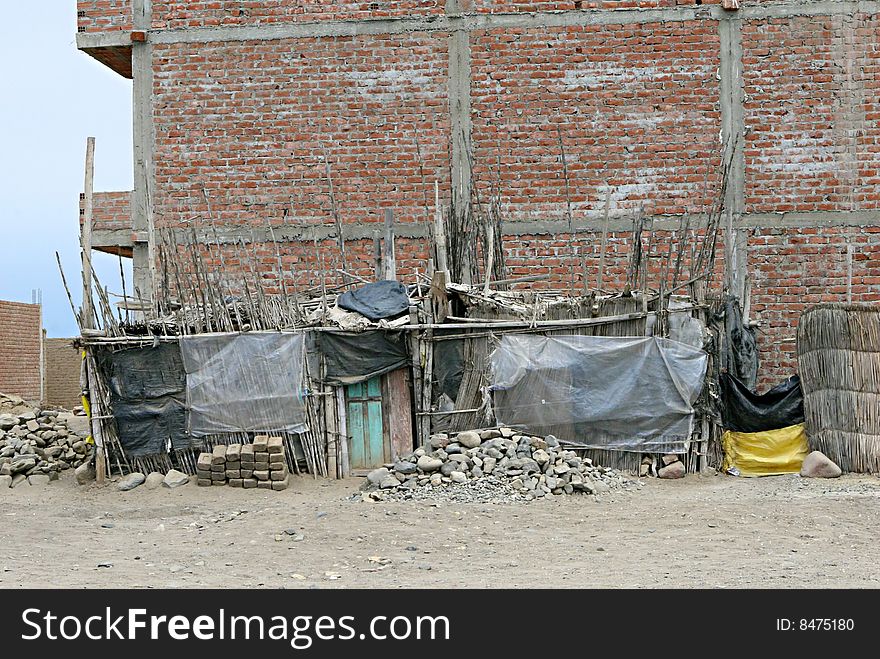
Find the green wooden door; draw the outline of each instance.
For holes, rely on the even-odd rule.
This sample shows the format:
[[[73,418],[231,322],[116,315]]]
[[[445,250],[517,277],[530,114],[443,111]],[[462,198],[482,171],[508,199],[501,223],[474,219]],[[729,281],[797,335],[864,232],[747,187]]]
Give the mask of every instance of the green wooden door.
[[[349,443],[349,460],[351,469],[376,469],[390,460],[390,451],[386,452],[382,414],[381,377],[376,377],[364,382],[346,386],[347,416]]]

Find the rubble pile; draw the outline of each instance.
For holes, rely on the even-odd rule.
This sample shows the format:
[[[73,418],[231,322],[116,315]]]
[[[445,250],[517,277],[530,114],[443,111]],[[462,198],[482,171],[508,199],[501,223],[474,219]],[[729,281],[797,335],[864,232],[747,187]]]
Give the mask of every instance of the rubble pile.
[[[362,498],[368,500],[441,499],[462,502],[528,501],[555,495],[580,493],[592,495],[603,494],[614,488],[641,485],[613,469],[594,465],[590,459],[580,457],[573,451],[562,448],[554,436],[539,437],[503,427],[459,432],[451,437],[445,433],[432,434],[427,445],[416,450],[412,455],[373,471],[368,475]]]
[[[0,489],[15,487],[21,484],[39,485],[57,479],[60,471],[81,466],[87,463],[91,456],[91,446],[85,442],[87,434],[85,430],[74,431],[69,425],[74,416],[70,413],[32,407],[20,398],[0,394]]]

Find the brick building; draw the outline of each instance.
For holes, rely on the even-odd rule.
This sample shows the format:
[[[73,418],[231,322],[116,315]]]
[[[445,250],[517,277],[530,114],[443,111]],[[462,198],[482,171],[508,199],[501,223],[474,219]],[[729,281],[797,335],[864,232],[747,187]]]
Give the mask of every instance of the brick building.
[[[736,232],[731,266],[734,292],[750,298],[749,316],[758,322],[764,383],[793,373],[795,325],[803,308],[818,301],[873,301],[880,297],[880,3],[836,0],[743,0],[731,11],[717,0],[519,1],[511,0],[386,0],[358,2],[79,0],[78,47],[134,82],[134,192],[97,194],[93,240],[97,248],[133,256],[138,290],[147,291],[151,228],[212,233],[225,243],[226,269],[241,267],[236,245],[252,243],[269,280],[283,277],[299,286],[313,286],[343,264],[337,246],[337,215],[346,246],[346,269],[369,278],[373,272],[372,238],[386,208],[394,209],[398,273],[403,279],[426,267],[435,181],[447,205],[454,189],[464,205],[496,193],[504,220],[502,241],[509,273],[551,275],[537,285],[564,289],[595,281],[606,203],[610,220],[605,282],[618,285],[623,275],[633,213],[642,209],[657,230],[675,230],[687,216],[699,216],[721,195],[720,163],[732,163],[723,201]],[[281,244],[280,261],[267,243],[270,229]]]
[[[42,369],[43,359],[41,306],[37,304],[30,304],[7,301],[0,301],[0,393],[17,396],[28,401],[39,402],[43,395]]]

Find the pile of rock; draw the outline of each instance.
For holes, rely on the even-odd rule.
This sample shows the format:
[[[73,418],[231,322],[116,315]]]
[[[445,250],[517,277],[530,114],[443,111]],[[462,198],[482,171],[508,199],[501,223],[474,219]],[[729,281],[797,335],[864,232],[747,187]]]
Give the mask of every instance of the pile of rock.
[[[185,485],[189,482],[189,475],[174,469],[170,469],[165,475],[160,472],[152,472],[146,476],[140,472],[133,472],[125,476],[118,481],[116,486],[119,491],[130,491],[142,485],[151,490],[163,486],[171,489]]]
[[[674,479],[683,478],[687,472],[684,464],[676,454],[667,454],[661,456],[659,462],[650,456],[643,457],[639,473],[640,476],[654,476],[665,479]]]
[[[69,425],[74,416],[70,413],[32,407],[19,398],[0,394],[0,489],[14,487],[23,484],[39,485],[57,479],[60,471],[78,467],[89,461],[91,456],[91,446],[86,443],[87,429],[80,423],[81,430],[75,432]]]
[[[447,491],[458,501],[532,500],[548,496],[578,493],[601,494],[615,488],[638,484],[613,469],[593,465],[591,459],[579,457],[574,451],[563,449],[556,438],[551,435],[544,437],[521,433],[510,428],[503,427],[481,430],[463,431],[452,437],[445,433],[432,435],[427,446],[418,449],[410,456],[368,474],[364,499],[393,499],[432,498],[430,494]]]
[[[228,485],[232,487],[269,489],[278,491],[286,489],[289,485],[289,472],[287,467],[285,451],[282,438],[257,435],[252,444],[215,445],[211,453],[200,453],[197,463],[198,486]]]

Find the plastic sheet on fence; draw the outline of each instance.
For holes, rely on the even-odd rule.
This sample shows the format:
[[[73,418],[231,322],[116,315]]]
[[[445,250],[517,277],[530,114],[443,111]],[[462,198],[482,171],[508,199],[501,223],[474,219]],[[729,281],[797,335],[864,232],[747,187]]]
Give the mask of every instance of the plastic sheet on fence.
[[[115,351],[104,350],[98,353],[97,360],[106,378],[110,394],[110,404],[116,423],[120,443],[128,457],[135,457],[165,453],[169,443],[175,451],[191,447],[191,438],[187,435],[186,424],[185,392],[186,380],[178,343],[164,343],[155,347],[137,348]]]
[[[752,391],[738,379],[726,373],[722,373],[720,377],[723,426],[727,429],[738,432],[751,433],[782,428],[805,422],[803,396],[800,379],[796,374],[763,394],[758,394]]]
[[[684,453],[692,432],[694,413],[693,405],[702,390],[707,364],[707,355],[702,350],[664,338],[642,337],[545,336],[505,335],[491,357],[495,412],[499,423],[520,426],[539,434],[549,434],[589,448],[651,452],[658,451]]]
[[[809,452],[804,423],[766,431],[749,433],[726,431],[722,437],[722,446],[724,453],[723,470],[734,475],[749,477],[777,475],[800,472],[803,461]]]
[[[332,333],[326,332],[320,333],[317,339],[317,344],[325,360],[325,369],[324,381],[329,384],[346,385],[358,383],[409,365],[405,333],[376,330],[353,334]]]
[[[186,377],[186,390],[190,433],[194,436],[233,432],[304,432],[307,428],[303,386],[303,338],[301,334],[252,332],[243,334],[201,335],[180,337],[180,345]]]
[[[722,345],[722,352],[721,357],[722,365],[727,371],[735,376],[748,387],[753,389],[756,385],[759,362],[755,332],[753,328],[744,325],[741,307],[737,299],[732,296],[728,296],[725,301],[724,310],[724,326],[725,340]]]
[[[339,296],[337,304],[341,308],[359,313],[373,321],[399,316],[409,311],[409,300],[406,287],[397,281],[384,280],[366,285],[353,291],[348,291]]]

